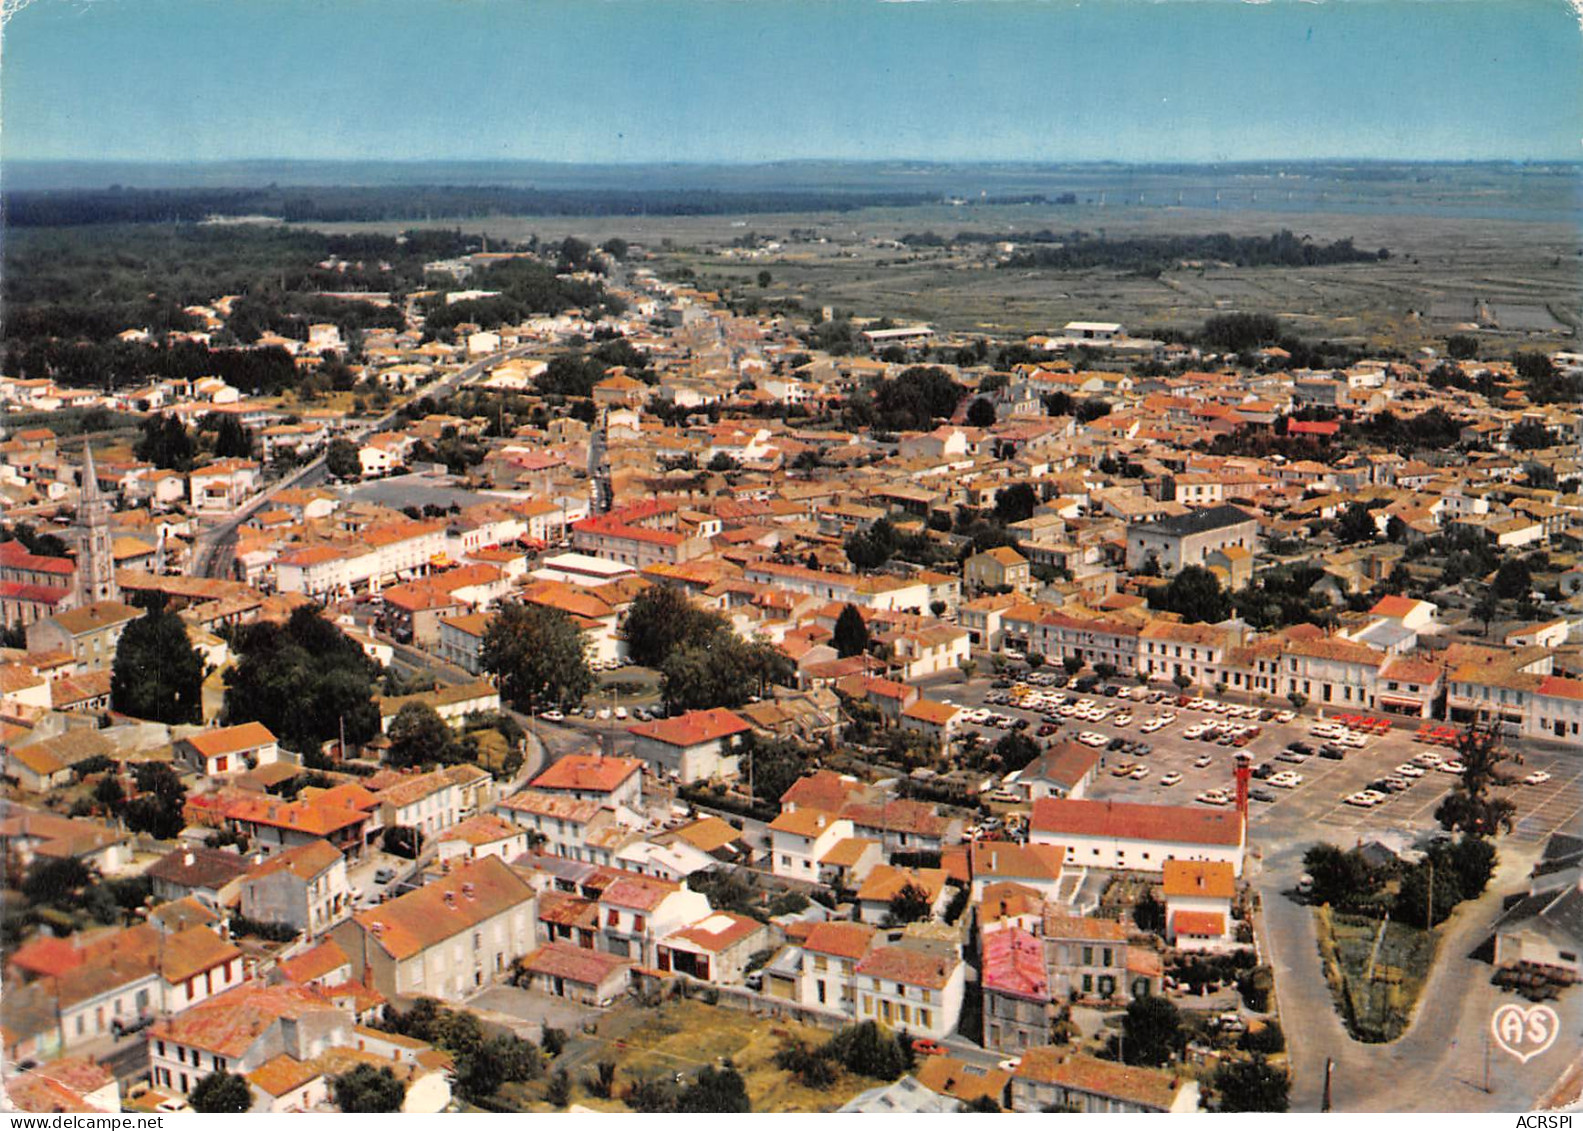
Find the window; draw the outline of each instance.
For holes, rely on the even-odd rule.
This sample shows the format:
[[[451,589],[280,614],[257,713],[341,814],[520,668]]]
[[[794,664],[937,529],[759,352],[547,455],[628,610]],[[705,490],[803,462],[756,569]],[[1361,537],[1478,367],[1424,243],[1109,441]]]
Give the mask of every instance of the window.
[[[1082,951],[1082,964],[1086,966],[1093,964],[1093,947],[1085,946]]]
[[[1093,976],[1085,973],[1082,977],[1082,989],[1084,993],[1091,993],[1093,988]]]
[[[1113,964],[1112,955],[1113,954],[1112,949],[1107,947],[1103,949],[1103,965],[1108,967]]]
[[[633,930],[637,933],[642,933],[645,928],[645,917],[637,914],[634,918]]]
[[[619,927],[619,912],[614,909],[610,909],[607,914],[607,927]]]

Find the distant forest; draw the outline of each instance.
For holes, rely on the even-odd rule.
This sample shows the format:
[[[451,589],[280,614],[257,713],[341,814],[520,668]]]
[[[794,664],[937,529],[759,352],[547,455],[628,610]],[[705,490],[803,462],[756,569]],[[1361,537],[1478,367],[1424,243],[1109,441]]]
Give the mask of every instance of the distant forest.
[[[1389,258],[1389,249],[1367,250],[1355,247],[1351,237],[1322,244],[1284,229],[1268,237],[1250,236],[1241,237],[1224,234],[1109,238],[1082,231],[1059,233],[1046,229],[1029,232],[999,233],[964,231],[949,239],[932,232],[904,235],[900,242],[914,247],[939,247],[1008,242],[1022,246],[1001,263],[1003,267],[1068,269],[1109,268],[1154,274],[1186,261],[1228,262],[1240,267],[1281,266],[1294,267],[1382,261]]]
[[[303,340],[312,322],[335,322],[354,349],[364,330],[402,325],[401,297],[421,288],[442,293],[463,285],[443,276],[425,277],[424,263],[481,250],[481,237],[454,229],[425,229],[397,236],[368,234],[344,236],[274,226],[126,224],[93,228],[69,227],[11,232],[5,241],[0,296],[6,314],[0,339],[0,372],[13,376],[50,377],[75,386],[112,387],[150,375],[181,377],[214,373],[245,389],[274,392],[295,380],[292,359],[281,350],[243,350],[268,331]],[[598,282],[568,277],[560,272],[595,268],[588,246],[574,239],[541,246],[536,237],[519,246],[492,240],[491,250],[535,251],[537,258],[509,261],[477,274],[465,284],[503,291],[492,312],[469,303],[436,304],[429,335],[447,337],[460,319],[495,314],[491,324],[576,307],[595,313],[621,306]],[[238,296],[225,328],[214,334],[211,350],[195,344],[162,348],[114,340],[125,329],[144,328],[156,335],[202,328],[184,307],[210,303],[223,294]],[[393,306],[338,299],[332,294],[363,291],[389,293]]]
[[[293,222],[401,221],[434,218],[474,218],[497,215],[583,216],[700,215],[829,211],[842,212],[871,207],[906,207],[939,202],[938,195],[926,193],[813,191],[553,190],[492,186],[269,187],[251,189],[125,189],[7,192],[0,197],[8,227],[52,227],[94,224],[198,221],[210,216],[270,216]]]

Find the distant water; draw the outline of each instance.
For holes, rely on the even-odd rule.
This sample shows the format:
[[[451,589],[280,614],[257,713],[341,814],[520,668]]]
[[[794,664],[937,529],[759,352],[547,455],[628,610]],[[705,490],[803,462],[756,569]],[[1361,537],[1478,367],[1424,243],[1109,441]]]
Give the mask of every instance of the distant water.
[[[1071,193],[1086,225],[1095,223],[1095,210],[1109,208],[1310,214],[1403,215],[1570,224],[1583,224],[1583,164],[1312,163],[1150,166],[1146,165],[801,161],[760,164],[579,165],[530,162],[452,162],[290,161],[206,163],[56,162],[11,161],[6,164],[3,187],[9,191],[126,188],[254,188],[268,185],[299,186],[501,185],[555,190],[771,192],[914,193],[932,201],[958,201],[963,226],[969,226],[977,206],[1040,196],[1051,202]]]

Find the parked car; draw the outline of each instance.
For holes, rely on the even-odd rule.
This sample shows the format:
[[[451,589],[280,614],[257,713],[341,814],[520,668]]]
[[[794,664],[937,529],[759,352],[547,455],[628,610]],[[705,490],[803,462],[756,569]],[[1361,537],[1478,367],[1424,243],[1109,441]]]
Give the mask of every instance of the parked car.
[[[1543,784],[1551,780],[1551,776],[1548,772],[1542,771],[1534,771],[1526,776],[1523,780],[1523,783],[1529,785],[1538,785]]]
[[[555,722],[559,722],[564,721],[565,717],[564,713],[559,710],[551,709],[542,713],[540,717],[546,721]]]
[[[1173,771],[1166,774],[1160,779],[1160,785],[1169,787],[1180,783],[1183,779],[1181,773]]]
[[[915,1038],[912,1043],[912,1048],[915,1053],[928,1056],[943,1055],[946,1051],[944,1047],[932,1039],[926,1038]]]
[[[1260,787],[1251,789],[1250,788],[1249,795],[1251,799],[1266,803],[1271,803],[1277,800],[1277,795],[1265,788]]]
[[[381,867],[374,873],[374,883],[381,885],[387,884],[394,880],[396,875],[395,871],[388,867]]]

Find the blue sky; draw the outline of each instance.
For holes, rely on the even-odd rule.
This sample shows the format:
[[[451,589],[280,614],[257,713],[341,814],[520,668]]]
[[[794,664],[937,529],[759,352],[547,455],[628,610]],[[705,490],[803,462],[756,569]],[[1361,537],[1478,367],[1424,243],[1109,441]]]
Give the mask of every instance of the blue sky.
[[[746,162],[806,158],[1065,161],[1204,161],[1278,158],[1583,159],[1583,33],[1566,0],[1273,0],[1259,5],[1228,0],[925,0],[910,4],[865,0],[34,0],[7,23],[0,77],[0,154],[7,158],[183,161],[245,158],[514,159],[578,162]]]

